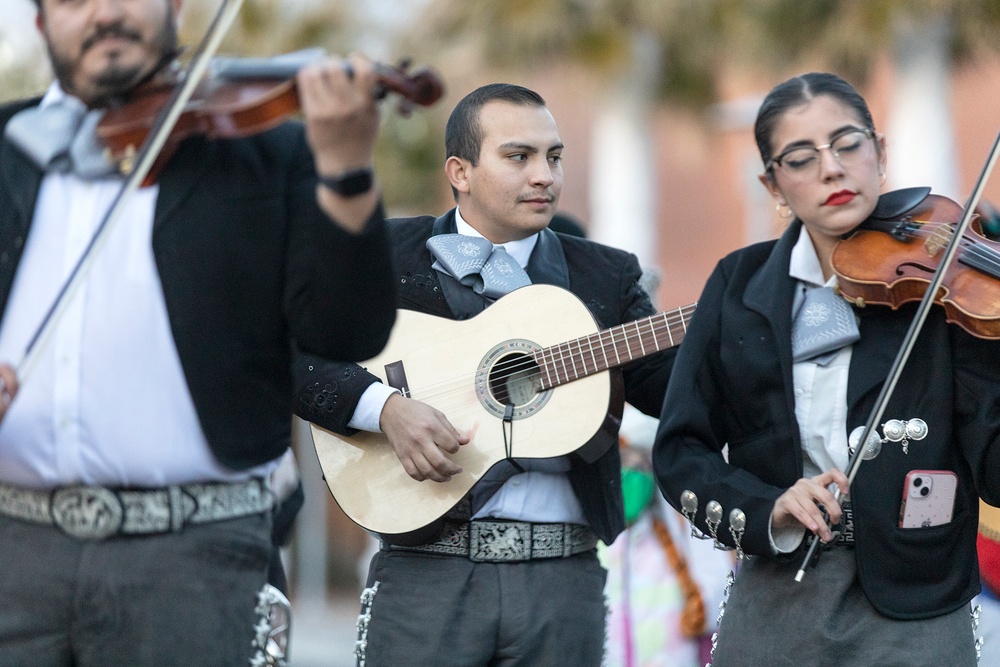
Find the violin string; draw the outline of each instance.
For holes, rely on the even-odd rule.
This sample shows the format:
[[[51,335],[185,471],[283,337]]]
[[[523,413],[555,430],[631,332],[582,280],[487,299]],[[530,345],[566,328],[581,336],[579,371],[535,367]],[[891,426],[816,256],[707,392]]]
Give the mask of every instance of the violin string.
[[[960,252],[960,256],[968,255],[982,261],[980,265],[972,268],[982,271],[981,266],[994,267],[995,272],[989,275],[1000,279],[1000,251],[978,239],[972,236],[966,235],[964,241],[964,247]],[[909,236],[916,238],[929,238],[938,236],[940,241],[946,244],[951,238],[954,223],[944,222],[927,222],[908,228]],[[947,235],[940,233],[943,228],[948,230]]]
[[[191,64],[189,75],[173,92],[172,96],[156,119],[136,157],[136,164],[116,194],[103,218],[99,222],[84,248],[28,342],[20,359],[15,365],[16,372],[22,383],[28,378],[41,351],[49,342],[56,323],[61,319],[73,297],[77,294],[94,263],[94,259],[121,217],[126,202],[139,187],[151,168],[181,112],[181,108],[191,96],[207,65],[210,57],[218,48],[225,33],[238,15],[244,0],[225,0],[215,17],[209,30]]]

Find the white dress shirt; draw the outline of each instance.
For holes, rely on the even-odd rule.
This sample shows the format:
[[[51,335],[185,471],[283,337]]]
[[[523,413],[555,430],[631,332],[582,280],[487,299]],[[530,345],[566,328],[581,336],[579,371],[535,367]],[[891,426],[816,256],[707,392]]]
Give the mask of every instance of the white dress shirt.
[[[0,481],[39,489],[74,483],[148,487],[207,480],[236,480],[267,473],[272,464],[236,474],[215,461],[200,425],[175,346],[152,250],[152,226],[159,186],[154,185],[135,192],[103,245],[95,252],[91,269],[48,338],[39,343],[38,355],[0,427]],[[85,181],[71,174],[51,172],[43,177],[30,230],[0,328],[0,359],[18,363],[23,357],[28,343],[121,186],[120,177]],[[42,101],[43,106],[57,100],[65,93],[54,83]]]
[[[822,364],[807,360],[792,364],[795,413],[802,444],[805,477],[813,477],[831,468],[846,469],[849,457],[846,423],[847,417],[847,386],[853,345],[846,345],[829,360]],[[803,226],[790,256],[789,275],[798,281],[792,313],[794,313],[804,297],[805,287],[836,286],[836,277],[825,280],[811,238]],[[773,543],[778,552],[790,552],[797,548],[804,536],[801,528],[773,530]]]
[[[536,522],[558,522],[587,524],[582,508],[565,473],[571,468],[567,457],[560,457],[551,461],[543,461],[546,472],[531,471],[514,475],[479,509],[474,518],[500,518]],[[363,394],[349,424],[353,428],[380,433],[379,419],[386,400],[397,391],[381,383],[374,383]],[[538,238],[538,234],[502,245],[523,269],[527,264]],[[484,237],[461,217],[460,211],[456,210],[457,233],[480,238]],[[530,468],[532,461],[520,460],[525,468]]]

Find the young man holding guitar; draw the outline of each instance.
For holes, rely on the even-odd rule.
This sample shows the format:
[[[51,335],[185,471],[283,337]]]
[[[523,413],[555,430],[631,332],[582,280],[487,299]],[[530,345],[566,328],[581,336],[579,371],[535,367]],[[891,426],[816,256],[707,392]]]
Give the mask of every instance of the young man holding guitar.
[[[407,331],[394,330],[393,339],[418,347],[411,361],[362,366],[306,358],[298,371],[297,413],[325,430],[359,436],[370,448],[343,446],[362,460],[391,456],[395,474],[445,505],[443,516],[390,530],[358,521],[381,536],[383,546],[372,562],[359,621],[358,661],[367,667],[410,665],[600,665],[605,634],[604,572],[594,550],[599,539],[609,544],[624,528],[618,451],[615,443],[624,382],[624,398],[646,413],[658,416],[673,359],[672,342],[640,345],[625,360],[627,330],[596,347],[591,338],[546,350],[548,362],[539,362],[538,348],[653,315],[654,309],[638,281],[642,270],[633,254],[548,230],[562,188],[562,144],[553,118],[539,95],[516,85],[492,84],[473,91],[458,104],[447,124],[445,168],[459,206],[437,219],[427,216],[389,221],[400,318],[425,318]],[[591,330],[562,336],[570,307],[536,302],[562,292],[551,285],[573,292]],[[440,320],[459,328],[482,320],[483,354],[467,354],[467,344],[424,323]],[[323,464],[328,483],[338,476],[354,489],[377,489],[382,482],[370,472],[349,474],[344,466]],[[397,518],[420,512],[424,501],[406,501],[384,486],[384,511]],[[415,381],[419,365],[440,367],[441,378],[426,396],[438,391],[439,400],[422,400]],[[461,388],[480,414],[470,418],[448,370],[462,363],[481,370],[467,375]],[[561,392],[590,381],[605,383],[605,390],[585,390],[574,406],[560,401]],[[499,442],[504,454],[492,462],[477,449],[485,441]],[[504,342],[519,320],[534,334]],[[588,420],[599,428],[579,439],[577,425]],[[576,353],[581,364],[566,370],[560,363]],[[506,290],[530,281],[532,285],[505,297]],[[577,373],[593,375],[575,383]],[[539,426],[544,416],[556,423]]]

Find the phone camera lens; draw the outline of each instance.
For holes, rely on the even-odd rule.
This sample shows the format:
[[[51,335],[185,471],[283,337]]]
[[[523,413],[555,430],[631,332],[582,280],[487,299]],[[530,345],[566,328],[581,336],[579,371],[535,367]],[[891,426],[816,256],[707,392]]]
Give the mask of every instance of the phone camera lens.
[[[925,497],[929,494],[930,490],[928,487],[925,487],[920,489],[920,496]]]
[[[919,488],[922,486],[923,482],[922,478],[918,477],[917,477],[913,479],[913,484],[915,488]]]

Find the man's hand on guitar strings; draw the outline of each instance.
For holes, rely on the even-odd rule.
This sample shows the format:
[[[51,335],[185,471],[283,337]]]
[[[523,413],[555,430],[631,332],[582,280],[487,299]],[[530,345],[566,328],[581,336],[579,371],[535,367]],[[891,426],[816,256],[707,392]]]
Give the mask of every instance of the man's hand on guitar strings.
[[[385,403],[380,418],[380,426],[408,475],[418,481],[430,480],[444,483],[463,471],[461,467],[449,459],[447,454],[456,454],[461,446],[467,444],[471,438],[458,432],[440,411],[420,401],[394,394]]]

